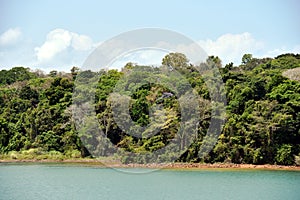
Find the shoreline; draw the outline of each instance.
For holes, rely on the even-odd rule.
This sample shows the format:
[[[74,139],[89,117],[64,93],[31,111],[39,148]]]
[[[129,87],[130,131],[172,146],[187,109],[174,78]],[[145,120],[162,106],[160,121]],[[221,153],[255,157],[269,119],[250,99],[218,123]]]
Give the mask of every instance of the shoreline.
[[[296,171],[300,171],[300,166],[293,166],[275,165],[265,164],[261,165],[247,164],[221,163],[216,163],[212,164],[206,163],[172,163],[160,164],[156,163],[146,164],[123,164],[118,162],[110,161],[109,162],[100,160],[92,159],[67,159],[63,160],[49,159],[40,160],[32,159],[0,159],[0,164],[65,164],[89,166],[107,168],[135,168],[158,169],[166,169],[185,170],[218,169],[238,169],[236,170],[242,169],[249,170],[253,169],[264,170],[279,170]]]

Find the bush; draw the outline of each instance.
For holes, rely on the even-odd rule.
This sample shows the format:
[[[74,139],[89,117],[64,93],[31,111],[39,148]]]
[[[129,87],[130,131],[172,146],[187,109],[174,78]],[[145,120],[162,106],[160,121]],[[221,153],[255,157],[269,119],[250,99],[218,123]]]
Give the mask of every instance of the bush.
[[[61,152],[53,150],[51,151],[49,151],[48,155],[49,155],[48,159],[61,160],[65,159],[64,158],[64,156]]]
[[[292,145],[288,144],[283,144],[277,151],[276,158],[276,162],[277,164],[288,165],[292,165],[294,163],[294,159],[292,153]]]
[[[8,153],[8,157],[11,159],[18,159],[19,156],[17,151],[12,151]]]
[[[39,155],[43,154],[42,150],[39,148],[32,148],[30,149],[21,151],[20,153],[23,155]]]
[[[298,166],[300,166],[300,154],[297,156],[295,156],[295,164]]]
[[[65,152],[65,156],[68,158],[81,158],[81,152],[78,150],[69,150]]]

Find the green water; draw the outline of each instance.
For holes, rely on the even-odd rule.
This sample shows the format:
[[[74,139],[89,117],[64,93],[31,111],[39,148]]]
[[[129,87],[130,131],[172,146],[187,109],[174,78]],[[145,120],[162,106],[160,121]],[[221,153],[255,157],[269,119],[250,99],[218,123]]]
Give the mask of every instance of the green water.
[[[156,199],[167,200],[192,200],[207,199],[211,200],[220,199],[236,200],[247,199],[262,200],[287,199],[300,200],[300,172],[290,171],[228,170],[205,170],[193,171],[159,170],[149,173],[127,173],[112,169],[106,169],[94,167],[69,166],[59,165],[14,165],[2,164],[0,167],[0,200],[42,200],[46,199],[81,200],[92,199],[115,200],[152,200]],[[136,172],[138,170],[132,169],[132,172]],[[139,169],[139,172],[143,172],[143,169]]]

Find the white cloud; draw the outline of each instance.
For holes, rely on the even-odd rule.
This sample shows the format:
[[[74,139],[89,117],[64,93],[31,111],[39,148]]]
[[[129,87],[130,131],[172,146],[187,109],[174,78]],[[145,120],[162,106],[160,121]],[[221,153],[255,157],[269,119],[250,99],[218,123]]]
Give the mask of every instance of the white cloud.
[[[192,42],[188,40],[186,41],[182,41],[180,44],[180,41],[173,41],[173,43],[169,43],[164,41],[161,41],[156,44],[157,47],[163,49],[173,52],[177,52],[182,53],[189,59],[190,63],[194,64],[198,64],[205,61],[207,57],[206,52],[202,49],[204,48],[199,48],[199,44],[195,43],[197,42]]]
[[[35,48],[36,54],[38,61],[43,62],[41,61],[46,61],[52,58],[58,53],[62,51],[68,47],[69,45],[70,47],[71,39],[71,35],[68,31],[61,29],[55,29],[48,34],[45,42],[41,47],[37,47]]]
[[[72,33],[72,47],[76,50],[81,50],[83,51],[90,50],[93,45],[93,41],[87,36],[83,35],[79,35],[75,33]]]
[[[219,56],[223,62],[223,64],[228,64],[226,63],[232,62],[235,64],[240,64],[242,56],[246,53],[256,54],[261,50],[262,50],[264,46],[262,42],[258,41],[254,38],[253,38],[251,34],[247,32],[239,34],[226,34],[221,36],[214,41],[209,39],[204,41],[199,41],[199,45],[206,51],[208,55],[212,55]]]
[[[40,46],[35,48],[36,55],[39,63],[47,62],[52,59],[59,54],[66,50],[70,48],[71,50],[80,51],[87,51],[91,49],[93,45],[93,43],[91,39],[87,36],[86,35],[82,35],[62,29],[56,29],[54,30],[53,30],[47,35],[46,40],[43,45]]]
[[[268,52],[261,57],[275,57],[279,55],[287,53],[291,53],[300,54],[300,45],[297,45],[292,48],[280,47],[282,48],[277,48],[273,50],[267,51]]]
[[[135,63],[141,65],[148,65],[157,66],[161,65],[162,60],[165,55],[169,53],[165,51],[160,49],[140,49],[130,52],[129,52],[118,57],[110,64],[109,68],[112,69],[120,69],[126,65],[129,62]]]
[[[9,29],[0,35],[0,45],[2,46],[11,45],[17,43],[19,39],[20,39],[22,34],[20,29],[18,28],[13,28]]]
[[[8,30],[0,35],[0,70],[4,68],[10,68],[16,66],[25,66],[33,69],[37,68],[47,72],[55,70],[68,72],[73,66],[81,66],[95,48],[99,46],[103,42],[94,43],[89,36],[80,34],[63,29],[54,29],[47,34],[46,40],[41,42],[39,46],[36,45],[37,40],[33,42],[33,38],[26,38],[18,28]],[[241,63],[242,56],[246,53],[251,53],[255,57],[259,58],[266,57],[273,57],[285,53],[300,53],[300,45],[292,47],[287,46],[271,49],[255,38],[249,33],[243,33],[239,34],[226,34],[221,36],[215,40],[208,39],[199,42],[200,46],[206,51],[208,55],[218,55],[222,60],[224,65],[232,61],[237,65]],[[141,50],[129,52],[117,58],[111,65],[112,68],[118,68],[122,67],[129,61],[141,64],[150,65],[155,65],[160,64],[162,59],[167,52],[151,49]],[[190,45],[170,46],[179,52],[183,52],[187,55],[193,55],[188,59],[192,60],[195,53],[195,59],[204,55],[198,55],[196,45]],[[116,55],[114,52],[119,50],[113,47],[127,44],[114,44],[108,43],[105,54]],[[161,49],[170,49],[167,45],[162,43],[160,46]]]

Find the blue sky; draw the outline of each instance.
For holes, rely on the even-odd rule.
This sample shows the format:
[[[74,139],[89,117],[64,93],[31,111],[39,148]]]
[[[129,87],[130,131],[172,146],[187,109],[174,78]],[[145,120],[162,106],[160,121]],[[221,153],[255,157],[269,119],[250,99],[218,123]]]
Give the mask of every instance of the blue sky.
[[[54,69],[61,71],[69,71],[73,65],[80,66],[88,55],[102,42],[123,32],[146,27],[152,27],[168,29],[181,33],[195,41],[210,55],[218,55],[223,60],[223,64],[233,61],[236,65],[240,63],[241,57],[244,53],[251,53],[256,57],[275,56],[281,53],[289,52],[300,53],[300,16],[299,12],[300,4],[297,0],[269,0],[237,1],[231,0],[225,1],[207,0],[199,1],[193,0],[178,1],[174,0],[170,1],[155,0],[149,1],[117,1],[113,0],[107,1],[85,1],[29,0],[25,1],[13,0],[0,0],[0,69],[23,65],[33,69],[37,68],[47,71]]]

